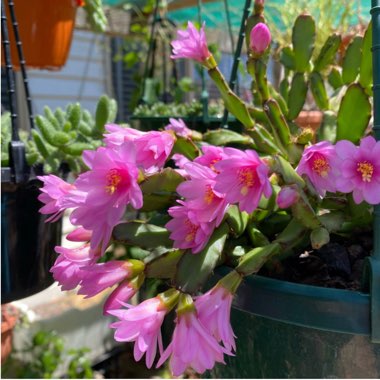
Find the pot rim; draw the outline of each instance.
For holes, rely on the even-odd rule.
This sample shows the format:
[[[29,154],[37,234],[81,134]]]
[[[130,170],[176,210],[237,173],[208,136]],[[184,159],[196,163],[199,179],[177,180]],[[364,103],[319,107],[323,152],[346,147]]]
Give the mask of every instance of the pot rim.
[[[320,330],[361,335],[370,335],[371,331],[370,322],[370,295],[357,291],[321,287],[295,283],[254,275],[246,278],[241,285],[234,300],[233,307],[245,312],[298,326],[312,328]],[[226,275],[232,268],[222,267],[217,270],[216,276],[220,277]]]

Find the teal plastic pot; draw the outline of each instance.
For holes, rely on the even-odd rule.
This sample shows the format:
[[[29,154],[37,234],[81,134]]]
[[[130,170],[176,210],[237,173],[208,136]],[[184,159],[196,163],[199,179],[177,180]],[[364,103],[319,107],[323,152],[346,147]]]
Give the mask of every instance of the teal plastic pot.
[[[370,296],[359,292],[311,286],[286,282],[258,276],[251,276],[240,286],[231,314],[231,322],[236,335],[237,351],[235,357],[225,357],[227,365],[218,365],[207,376],[215,378],[380,378],[380,344],[370,343]],[[226,274],[228,269],[224,268],[219,274]]]

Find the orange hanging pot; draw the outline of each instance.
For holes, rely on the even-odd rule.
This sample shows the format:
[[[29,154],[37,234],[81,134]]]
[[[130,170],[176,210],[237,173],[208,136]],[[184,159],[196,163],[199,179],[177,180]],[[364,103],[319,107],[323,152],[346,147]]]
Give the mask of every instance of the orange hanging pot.
[[[19,29],[19,34],[22,45],[27,68],[34,68],[56,70],[61,68],[66,62],[69,52],[71,44],[77,6],[78,1],[72,0],[14,0],[14,9]],[[19,61],[16,43],[12,27],[8,5],[8,0],[6,0],[5,4],[8,28],[10,38],[11,58],[14,69],[19,70]],[[2,54],[2,65],[4,65],[4,59]]]

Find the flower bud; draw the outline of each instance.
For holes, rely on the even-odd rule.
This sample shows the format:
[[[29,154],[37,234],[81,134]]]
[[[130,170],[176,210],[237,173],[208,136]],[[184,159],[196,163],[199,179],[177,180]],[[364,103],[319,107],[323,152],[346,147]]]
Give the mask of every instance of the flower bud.
[[[92,235],[92,231],[87,230],[82,227],[78,227],[67,235],[66,238],[67,240],[75,242],[85,242],[90,241]]]
[[[264,52],[268,47],[271,41],[271,34],[269,28],[263,23],[259,23],[251,30],[250,37],[250,48],[253,52],[254,54],[258,55],[262,55]]]
[[[299,198],[299,194],[295,188],[290,186],[286,186],[281,189],[277,196],[277,198],[276,202],[279,208],[284,209],[288,208],[296,202],[297,202]]]

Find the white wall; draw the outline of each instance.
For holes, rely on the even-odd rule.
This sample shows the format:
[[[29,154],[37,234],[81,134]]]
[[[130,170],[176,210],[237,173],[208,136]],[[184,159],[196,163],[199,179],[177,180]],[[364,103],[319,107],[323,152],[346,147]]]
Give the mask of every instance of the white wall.
[[[110,64],[111,57],[109,49],[109,42],[108,37],[88,31],[75,30],[71,47],[68,59],[64,67],[58,71],[39,70],[31,69],[27,70],[34,115],[41,114],[45,105],[53,109],[57,107],[63,108],[69,103],[76,102],[80,102],[82,106],[93,113],[95,109],[98,98],[104,93],[112,95]],[[21,101],[24,97],[20,73],[18,74],[17,83],[18,97]],[[20,106],[20,112],[24,113],[26,110],[25,104]]]

